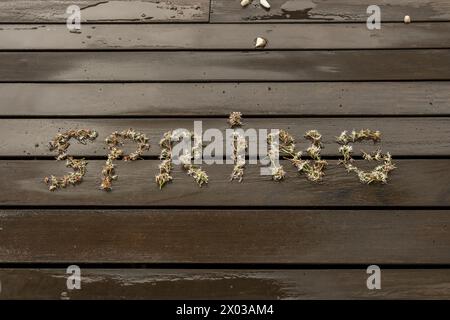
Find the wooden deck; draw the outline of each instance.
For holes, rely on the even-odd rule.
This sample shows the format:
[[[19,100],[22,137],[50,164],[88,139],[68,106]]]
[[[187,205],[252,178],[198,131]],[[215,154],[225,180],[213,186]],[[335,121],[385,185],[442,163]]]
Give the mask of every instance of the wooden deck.
[[[381,1],[382,29],[369,31],[366,26],[368,0],[269,0],[273,8],[267,12],[254,3],[244,10],[237,0],[156,0],[128,1],[7,0],[0,4],[0,299],[170,299],[450,299],[450,4],[449,0]],[[289,130],[303,150],[309,144],[301,138],[306,130],[317,129],[323,134],[323,155],[330,162],[323,183],[309,182],[286,162],[287,179],[279,183],[259,174],[259,165],[247,165],[243,183],[229,182],[232,165],[204,165],[211,182],[201,189],[179,169],[174,169],[174,181],[160,191],[153,179],[158,170],[159,141],[165,131],[181,127],[192,129],[194,120],[203,120],[203,128],[228,129],[227,116],[232,111],[243,112],[245,128],[275,128]],[[339,153],[335,138],[341,131],[368,128],[382,131],[382,150],[392,153],[396,166],[387,185],[364,185],[338,165]],[[60,175],[68,171],[63,162],[56,162],[46,143],[58,132],[79,128],[97,129],[100,137],[90,145],[72,144],[69,154],[88,159],[87,173],[82,184],[50,193],[42,179],[49,174]],[[104,140],[112,131],[133,128],[148,135],[151,147],[141,160],[131,163],[117,162],[119,177],[111,193],[99,190],[101,168],[108,154]],[[81,34],[67,31],[65,9],[70,4],[80,5],[82,17]],[[82,290],[66,290],[66,267],[72,264],[82,267]],[[366,268],[373,264],[381,266],[382,290],[368,290]],[[264,36],[269,42],[264,50],[254,50],[254,38]],[[403,24],[404,15],[411,15],[412,24]]]

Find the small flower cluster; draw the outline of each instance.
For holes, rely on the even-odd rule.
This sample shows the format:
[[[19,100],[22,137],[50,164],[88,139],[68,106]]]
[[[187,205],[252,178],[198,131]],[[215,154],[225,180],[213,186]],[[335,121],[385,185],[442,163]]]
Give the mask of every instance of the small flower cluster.
[[[301,151],[295,153],[295,140],[290,134],[283,130],[280,130],[280,138],[281,146],[280,151],[285,154],[284,158],[289,160],[298,170],[300,173],[304,173],[308,180],[315,182],[320,181],[324,175],[324,170],[327,165],[327,161],[321,159],[320,152],[323,147],[321,141],[322,135],[316,130],[310,130],[305,133],[304,137],[312,142],[312,144],[306,151],[309,156],[313,159],[313,161],[301,159],[302,155]]]
[[[189,176],[193,177],[195,181],[200,187],[204,184],[208,184],[208,177],[205,171],[191,163],[192,155],[196,158],[202,155],[202,142],[200,137],[195,136],[192,132],[183,137],[193,140],[193,147],[191,148],[191,152],[187,152],[179,157],[183,168]],[[161,151],[160,158],[162,161],[159,167],[159,174],[155,176],[155,181],[161,190],[165,184],[173,180],[171,175],[172,165],[172,142],[173,132],[168,130],[164,135],[160,142]]]
[[[124,161],[133,161],[138,159],[145,151],[150,149],[149,140],[145,134],[137,132],[132,129],[128,129],[121,132],[116,131],[106,138],[105,141],[110,151],[105,165],[102,170],[103,178],[100,187],[102,190],[109,191],[112,189],[112,181],[117,179],[118,177],[115,173],[115,166],[112,162],[122,157]],[[118,148],[124,144],[124,140],[131,140],[137,143],[138,146],[136,151],[131,153],[128,155],[124,155],[124,151]]]
[[[202,153],[202,142],[201,137],[197,136],[192,132],[190,132],[190,136],[192,144],[191,152],[185,154],[180,157],[181,163],[182,161],[183,169],[186,170],[188,175],[194,178],[195,182],[201,187],[208,182],[208,176],[205,171],[201,169],[201,167],[192,164],[192,158],[196,159],[201,157]]]
[[[186,171],[187,169],[187,174],[192,177],[193,177],[196,183],[197,183],[201,188],[203,184],[207,184],[208,182],[208,176],[205,171],[198,167],[191,164],[190,164],[182,166]]]
[[[173,180],[173,177],[171,176],[172,164],[172,144],[171,139],[172,135],[172,131],[169,131],[164,134],[162,139],[161,139],[159,144],[161,148],[160,159],[163,162],[159,165],[159,169],[160,173],[155,176],[155,180],[161,190],[165,184]]]
[[[382,162],[382,164],[375,167],[372,171],[368,172],[361,170],[352,164],[354,160],[351,155],[353,151],[353,147],[347,144],[350,142],[373,141],[375,144],[381,140],[381,133],[378,131],[374,131],[367,129],[356,132],[354,129],[350,135],[345,131],[337,138],[337,142],[341,145],[338,152],[344,157],[338,163],[343,164],[348,172],[356,172],[361,183],[369,184],[375,182],[387,183],[388,173],[396,168],[392,161],[392,157],[389,153],[383,154],[380,150],[370,153],[363,152],[363,159],[370,161],[375,161]]]
[[[340,135],[339,137],[336,137],[336,141],[340,144],[342,145],[346,145],[350,142],[359,142],[365,140],[371,140],[375,143],[380,141],[381,139],[381,132],[377,130],[378,131],[374,131],[369,129],[363,129],[358,132],[354,130],[353,130],[349,135],[347,131],[343,131]]]
[[[230,124],[231,128],[242,126],[242,113],[240,112],[231,112],[229,117],[228,122]]]
[[[234,162],[233,170],[231,176],[231,180],[237,180],[240,182],[242,182],[244,174],[245,162],[245,153],[247,148],[247,144],[244,136],[237,132],[233,132],[233,151],[232,158]]]
[[[268,148],[268,155],[270,162],[271,171],[272,179],[275,181],[279,181],[283,180],[286,174],[282,165],[279,164],[279,140],[282,140],[281,136],[285,133],[281,130],[277,133],[272,133],[268,134],[267,138]]]
[[[72,130],[57,134],[53,140],[48,143],[50,151],[57,150],[58,154],[57,160],[64,160],[67,156],[67,151],[70,145],[70,140],[73,139],[77,140],[80,144],[86,145],[88,141],[91,142],[97,138],[98,134],[95,130],[84,129]]]
[[[87,162],[83,159],[74,159],[68,156],[67,151],[70,145],[70,141],[72,138],[77,140],[80,144],[85,144],[93,141],[97,138],[98,134],[95,130],[79,129],[81,130],[70,130],[64,133],[57,134],[53,140],[49,142],[49,147],[50,151],[57,150],[58,153],[57,160],[62,160],[66,159],[66,167],[71,168],[75,171],[70,173],[60,178],[52,175],[44,178],[44,182],[49,185],[49,190],[53,191],[59,188],[66,188],[69,184],[74,185],[80,183],[86,173]]]
[[[245,138],[240,132],[234,131],[232,135],[233,141],[232,140],[233,145],[233,149],[232,158],[234,165],[233,170],[231,176],[231,181],[236,180],[242,182],[244,174],[245,162],[245,156],[247,145]],[[239,112],[234,112],[230,114],[229,122],[232,128],[238,126],[242,126],[241,119],[242,114]]]

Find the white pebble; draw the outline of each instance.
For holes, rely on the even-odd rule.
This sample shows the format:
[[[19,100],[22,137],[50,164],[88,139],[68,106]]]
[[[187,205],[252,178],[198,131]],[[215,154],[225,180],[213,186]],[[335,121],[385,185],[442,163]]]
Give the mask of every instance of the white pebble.
[[[259,38],[256,38],[255,48],[264,48],[266,46],[267,42],[267,40],[261,37],[257,37]]]
[[[242,0],[240,4],[241,4],[242,7],[246,7],[248,5],[253,1],[251,0]]]
[[[405,24],[409,24],[411,21],[411,19],[409,15],[406,15],[404,18],[404,22]]]
[[[260,5],[265,8],[268,9],[270,9],[270,5],[267,0],[260,0]]]

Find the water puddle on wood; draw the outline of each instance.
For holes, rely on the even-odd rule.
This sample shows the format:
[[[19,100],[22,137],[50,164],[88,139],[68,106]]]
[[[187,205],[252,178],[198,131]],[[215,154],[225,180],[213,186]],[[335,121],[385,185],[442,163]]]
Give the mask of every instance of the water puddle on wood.
[[[103,20],[108,21],[121,21],[160,20],[181,19],[185,20],[194,18],[202,15],[203,13],[199,5],[176,5],[169,2],[158,2],[160,3],[141,1],[105,1],[99,3],[81,8],[82,12],[82,19],[85,21],[90,21],[95,20],[99,21]]]

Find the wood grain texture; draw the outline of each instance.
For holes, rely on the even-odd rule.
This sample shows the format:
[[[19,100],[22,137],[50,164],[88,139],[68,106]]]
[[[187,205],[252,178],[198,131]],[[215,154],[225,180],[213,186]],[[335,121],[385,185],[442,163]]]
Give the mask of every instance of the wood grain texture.
[[[201,188],[196,185],[193,179],[177,167],[173,170],[174,181],[160,191],[153,179],[158,172],[159,160],[142,160],[131,163],[117,162],[118,180],[114,182],[112,193],[99,190],[101,179],[101,168],[105,161],[90,160],[83,184],[54,192],[49,192],[42,178],[51,174],[60,175],[68,171],[63,162],[58,162],[47,160],[0,160],[0,171],[2,175],[0,182],[0,206],[35,206],[39,205],[56,206],[166,206],[175,207],[198,206],[239,206],[272,207],[283,206],[292,207],[343,206],[405,206],[413,208],[415,206],[450,206],[450,172],[448,168],[450,160],[398,160],[394,161],[398,168],[391,173],[389,183],[385,185],[362,185],[356,175],[348,174],[342,166],[337,166],[337,161],[331,159],[323,183],[313,183],[298,175],[295,168],[288,163],[283,163],[288,173],[285,182],[273,182],[270,176],[260,176],[260,165],[247,165],[243,183],[230,182],[229,178],[232,171],[232,165],[215,165],[203,166],[209,176],[209,184]],[[364,168],[368,166],[359,161],[355,164]]]
[[[255,1],[246,8],[241,8],[239,0],[211,0],[211,22],[343,22],[347,21],[356,22],[365,22],[370,14],[367,14],[367,8],[375,3],[371,0],[336,0],[332,1],[322,0],[270,0],[271,10],[265,10],[259,5],[259,1]],[[402,0],[398,0],[394,2],[387,0],[381,0],[376,3],[380,8],[382,22],[388,22],[393,21],[398,22],[402,22],[405,15],[410,15],[413,21],[446,21],[450,20],[450,5],[448,1],[444,0],[424,0],[420,1]]]
[[[450,115],[450,82],[342,82],[340,83],[208,83],[202,84],[180,83],[65,84],[30,83],[0,84],[0,117],[27,116],[82,116],[159,116],[227,116],[233,111],[239,110],[245,116],[266,116],[270,115],[283,116],[328,116],[359,116],[382,115],[398,116],[409,115]]]
[[[450,170],[450,4],[448,0],[381,0],[382,30],[369,31],[366,27],[368,0],[270,0],[271,10],[262,10],[256,1],[242,9],[238,0],[213,0],[210,12],[210,0],[78,0],[0,1],[0,158],[0,299],[210,299],[439,299],[450,297]],[[363,185],[334,160],[330,160],[322,183],[307,182],[286,160],[282,163],[288,173],[285,181],[278,183],[260,174],[261,165],[247,165],[243,183],[229,182],[232,165],[202,165],[211,180],[201,189],[180,167],[173,170],[174,181],[160,191],[153,179],[158,170],[158,142],[164,132],[182,127],[192,129],[194,119],[203,120],[203,128],[227,129],[226,116],[231,111],[243,111],[245,128],[283,128],[295,136],[301,150],[309,145],[301,137],[306,130],[318,129],[324,136],[323,156],[336,157],[338,147],[333,138],[344,130],[368,128],[383,132],[382,149],[393,153],[396,166],[387,185]],[[68,172],[63,162],[50,161],[47,142],[58,132],[76,128],[94,128],[101,134],[95,143],[85,146],[74,144],[69,151],[76,156],[88,156],[88,171],[82,184],[50,193],[42,178]],[[132,127],[149,135],[152,148],[145,159],[130,163],[116,161],[119,178],[110,193],[98,190],[106,154],[104,138],[113,131]],[[66,291],[65,264],[86,264],[92,268],[83,266],[81,291]],[[394,268],[382,268],[382,290],[367,291],[365,265],[398,265]],[[70,33],[65,26],[67,5],[81,6],[82,33]],[[265,50],[254,50],[254,39],[259,36],[269,39]],[[355,165],[367,169],[376,165],[358,160]],[[404,15],[411,15],[413,24],[402,24]],[[373,146],[362,144],[354,148],[371,150]],[[199,269],[203,264],[211,264],[211,269]],[[271,270],[261,270],[262,264],[270,265]],[[124,150],[131,151],[134,146],[127,144]],[[349,264],[362,266],[353,270]]]
[[[431,211],[386,210],[382,211],[366,210],[310,211],[302,210],[87,210],[1,210],[0,262],[54,262],[65,263],[80,262],[103,263],[107,262],[148,263],[297,263],[324,264],[328,263],[345,264],[410,264],[431,263],[448,264],[450,260],[450,212],[445,210]]]
[[[0,25],[0,50],[123,50],[196,50],[201,49],[250,50],[254,48],[254,39],[259,36],[266,38],[268,43],[264,50],[289,49],[338,49],[441,48],[450,48],[450,23],[386,24],[379,30],[368,30],[365,24],[344,23],[344,24],[213,24],[142,24],[138,25],[120,24],[109,24],[91,25],[83,24],[81,33],[70,33],[65,25]]]
[[[195,81],[304,81],[411,80],[450,80],[450,50],[396,50],[298,51],[206,52],[38,52],[0,52],[0,81],[5,82],[15,81],[36,82],[87,81],[93,82],[100,81]]]
[[[137,1],[133,0],[115,0],[111,1],[93,0],[47,0],[43,1],[27,0],[4,0],[0,2],[0,20],[4,23],[65,23],[69,15],[65,13],[69,5],[78,5],[81,10],[81,22],[112,22],[116,23],[125,22],[142,23],[157,22],[200,21],[207,22],[209,18],[209,0],[141,0]]]
[[[402,118],[284,118],[269,119],[257,118],[245,119],[244,129],[265,129],[269,131],[273,129],[285,129],[296,139],[298,149],[306,150],[310,143],[303,137],[306,131],[316,128],[323,136],[324,148],[321,155],[338,156],[338,145],[335,141],[337,136],[344,130],[365,129],[380,130],[382,134],[382,142],[375,145],[396,156],[450,156],[450,117]],[[48,150],[48,142],[55,137],[57,133],[73,129],[94,129],[100,134],[94,142],[83,145],[73,141],[68,154],[86,156],[107,156],[107,148],[103,140],[113,132],[132,128],[147,135],[150,140],[151,149],[143,155],[150,156],[158,156],[161,151],[158,144],[165,132],[181,128],[194,130],[194,121],[202,121],[203,132],[212,128],[218,128],[224,136],[229,125],[225,117],[221,119],[171,119],[167,118],[157,119],[0,119],[0,135],[3,139],[0,149],[0,156],[32,157],[37,156],[56,156],[56,152]],[[366,151],[375,149],[372,142],[354,144],[356,156],[361,148]],[[257,147],[259,143],[252,137],[249,141],[249,146]],[[127,143],[127,150],[131,151],[135,146],[131,143]],[[204,146],[208,145],[211,141],[204,138]],[[222,151],[225,155],[225,146]]]
[[[366,286],[367,275],[365,269],[332,269],[316,270],[312,269],[282,270],[260,270],[155,269],[90,269],[82,268],[82,290],[67,290],[66,285],[67,275],[63,269],[0,269],[0,275],[3,287],[1,299],[172,299],[332,299],[441,299],[450,296],[450,269],[382,269],[382,290],[368,290]]]

